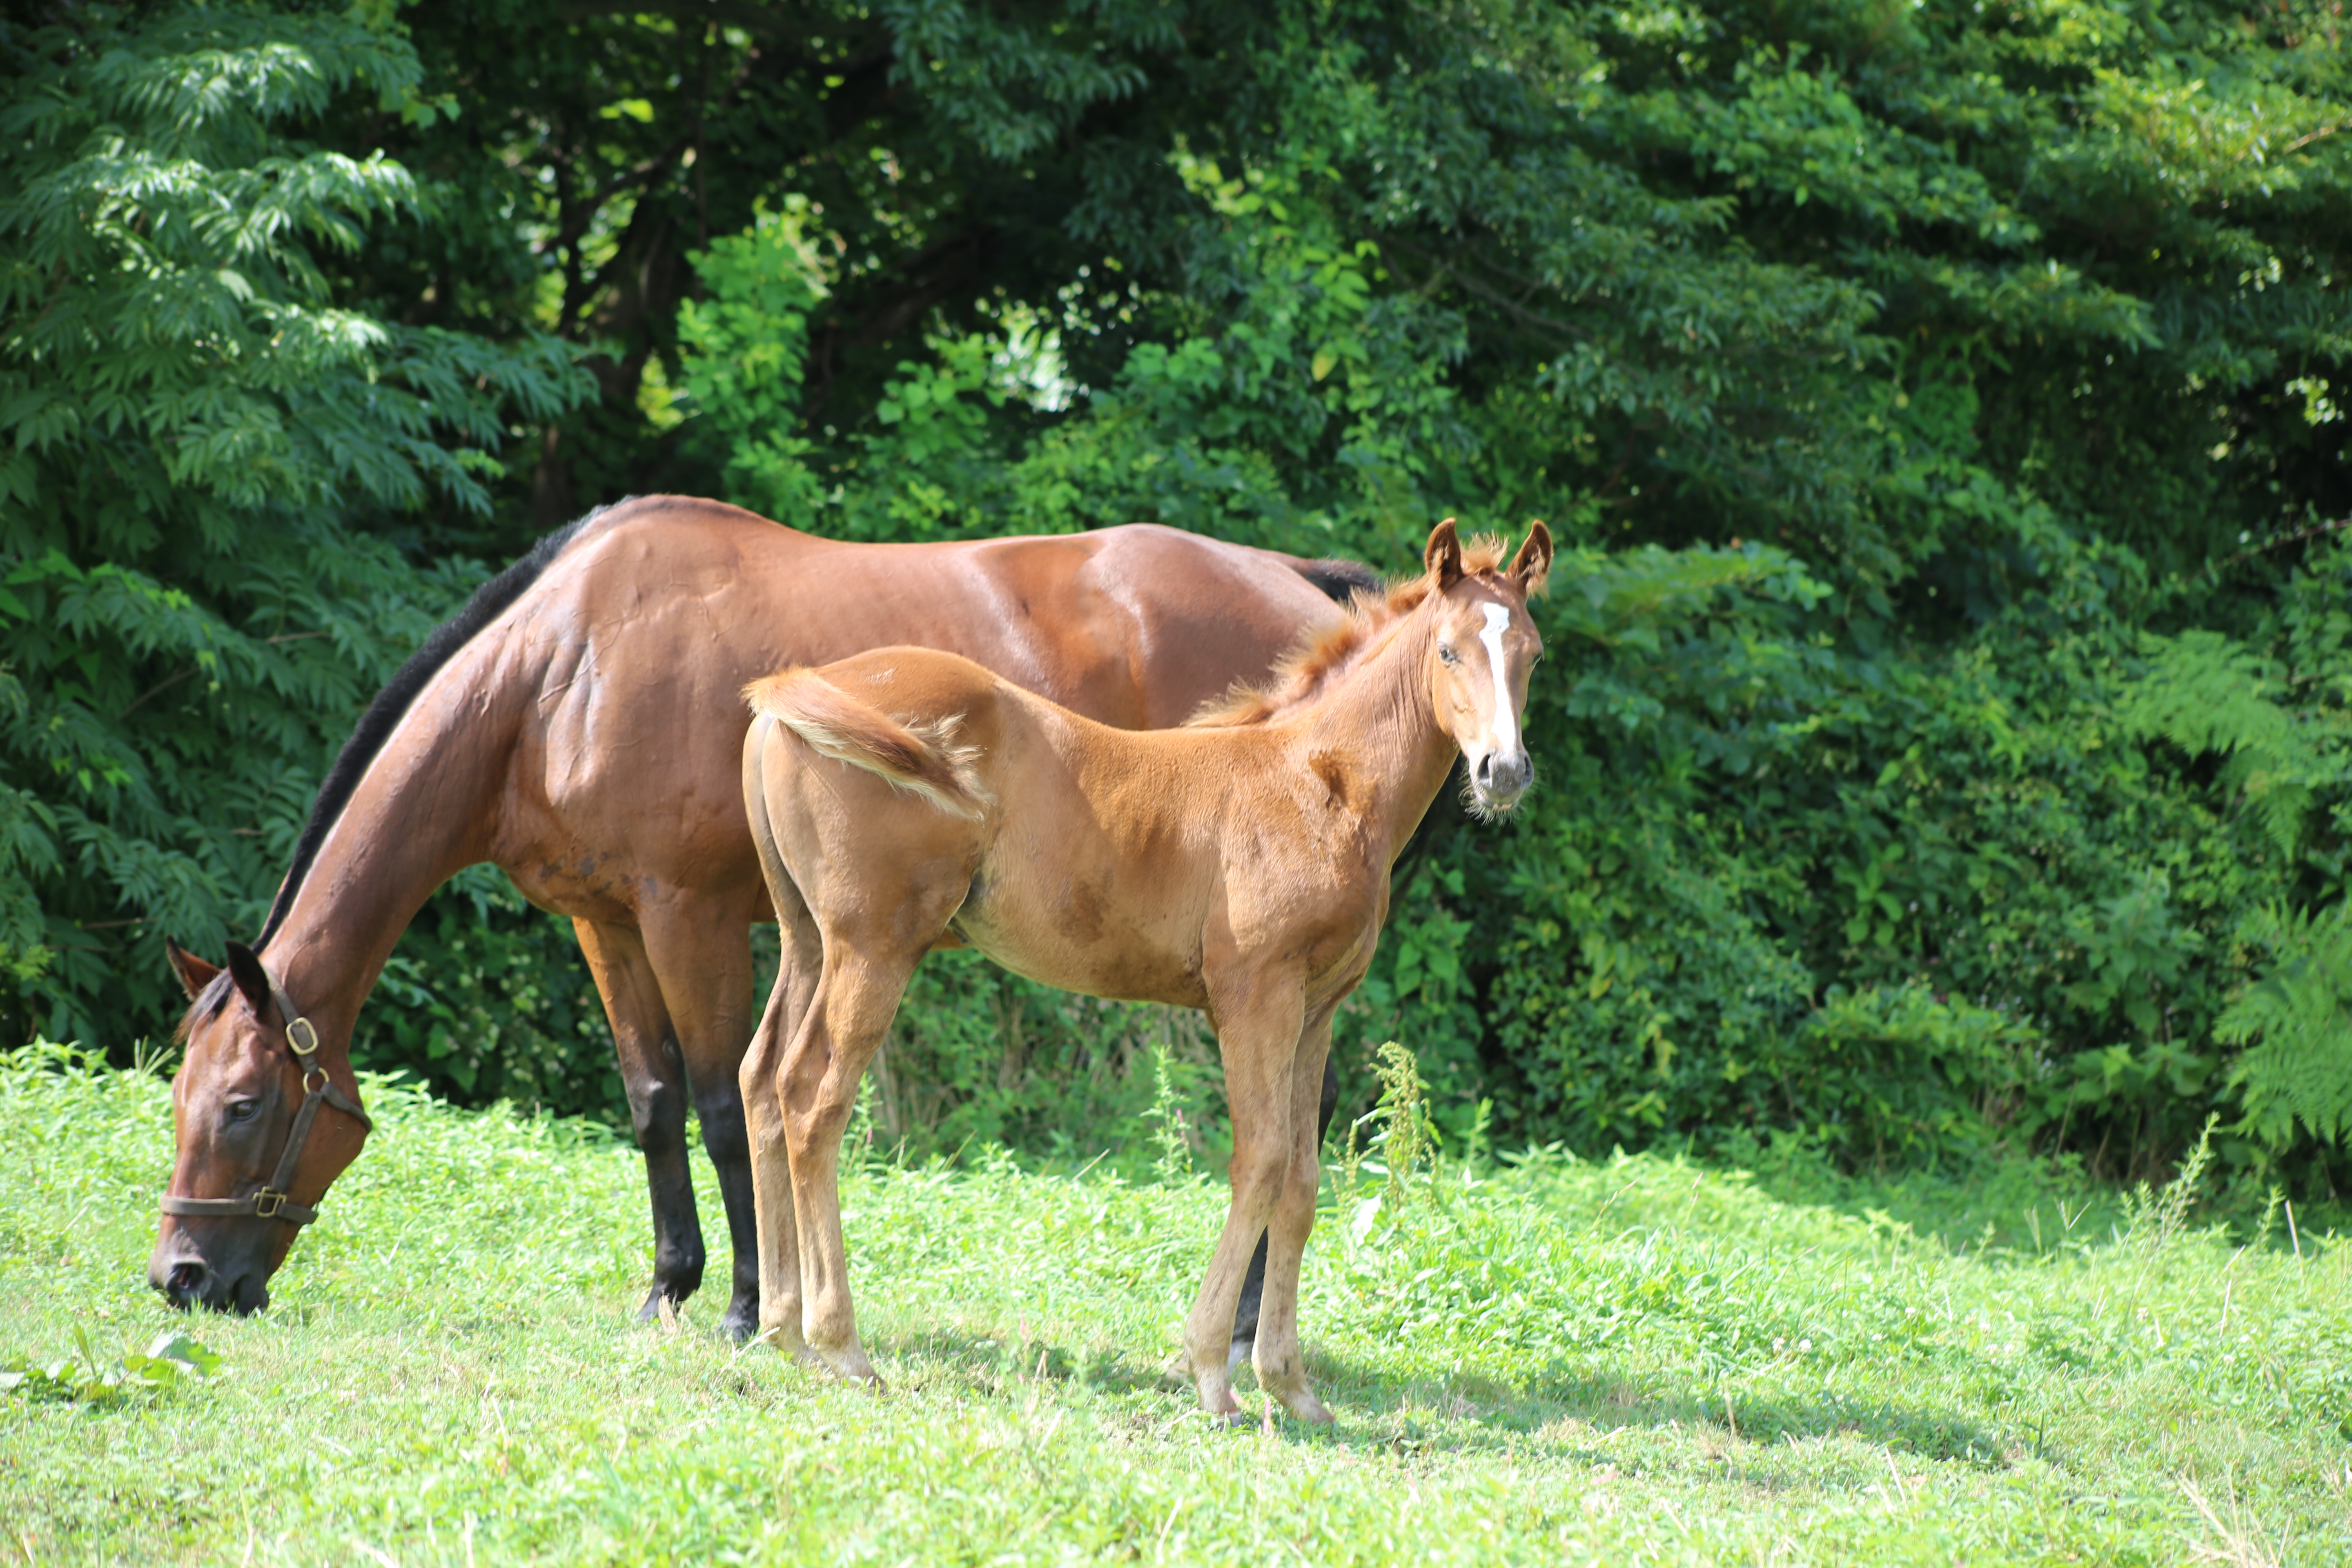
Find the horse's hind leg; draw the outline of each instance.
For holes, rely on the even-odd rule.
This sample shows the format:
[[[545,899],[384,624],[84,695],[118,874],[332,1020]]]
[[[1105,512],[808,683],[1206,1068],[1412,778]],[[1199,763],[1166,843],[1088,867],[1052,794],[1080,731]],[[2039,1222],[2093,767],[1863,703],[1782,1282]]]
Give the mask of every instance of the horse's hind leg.
[[[814,994],[783,1065],[779,1081],[801,1250],[804,1334],[809,1346],[842,1376],[879,1383],[856,1331],[840,1219],[837,1171],[841,1140],[864,1071],[883,1039],[926,942],[903,952],[888,943],[864,952],[828,931]]]
[[[822,942],[814,918],[782,859],[770,823],[761,763],[768,720],[756,720],[745,752],[745,796],[752,835],[781,931],[782,960],[768,1003],[738,1076],[751,1142],[759,1249],[760,1335],[782,1352],[806,1356],[799,1242],[788,1144],[780,1098],[783,1062],[809,1008],[821,971]]]
[[[738,1077],[751,1143],[758,1238],[760,1338],[787,1354],[806,1358],[799,1244],[788,1142],[779,1095],[782,1066],[787,1049],[807,1011],[822,956],[813,942],[805,954],[796,953],[793,919],[783,921],[783,962]],[[798,911],[803,927],[814,935],[803,906]]]
[[[738,1074],[752,1031],[752,972],[748,935],[751,910],[699,893],[674,895],[650,903],[640,912],[645,942],[685,1059],[704,1145],[718,1180],[730,1231],[733,1259],[731,1298],[719,1326],[721,1333],[740,1342],[753,1334],[760,1316],[758,1247],[751,1156]]]
[[[1332,1417],[1312,1390],[1306,1374],[1298,1336],[1297,1297],[1303,1251],[1314,1223],[1319,1177],[1319,1134],[1313,1110],[1322,1094],[1329,1046],[1330,1017],[1328,1011],[1309,1020],[1299,1040],[1289,1089],[1291,1139],[1288,1163],[1267,1227],[1268,1264],[1255,1352],[1259,1384],[1299,1419],[1327,1423]]]
[[[653,1318],[663,1300],[681,1303],[698,1288],[706,1262],[686,1150],[687,1074],[669,1028],[669,1018],[641,936],[631,927],[575,919],[574,931],[604,1002],[614,1036],[636,1141],[645,1159],[655,1239],[655,1278],[639,1318]]]

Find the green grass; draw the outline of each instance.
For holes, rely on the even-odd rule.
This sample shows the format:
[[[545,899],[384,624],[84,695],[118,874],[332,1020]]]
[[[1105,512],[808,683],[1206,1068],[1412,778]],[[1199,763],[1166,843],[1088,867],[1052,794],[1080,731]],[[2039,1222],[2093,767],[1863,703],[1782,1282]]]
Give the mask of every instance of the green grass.
[[[1000,1156],[961,1169],[865,1171],[845,1194],[863,1329],[891,1388],[880,1397],[702,1332],[721,1303],[698,1300],[677,1331],[631,1321],[647,1268],[643,1192],[635,1153],[591,1129],[457,1111],[381,1084],[369,1094],[380,1128],[279,1278],[275,1308],[257,1321],[177,1320],[142,1283],[170,1145],[167,1090],[155,1078],[59,1068],[54,1054],[0,1060],[0,1360],[68,1356],[79,1331],[110,1357],[181,1325],[226,1358],[218,1373],[106,1403],[0,1398],[0,1560],[401,1563],[1231,1561],[1235,1562],[2325,1562],[2352,1559],[2352,1248],[2306,1234],[2237,1239],[2182,1226],[2175,1210],[2042,1208],[2039,1235],[2013,1213],[1993,1246],[1957,1245],[1881,1213],[1775,1198],[1745,1176],[1643,1156],[1595,1163],[1547,1155],[1471,1180],[1450,1169],[1400,1212],[1333,1192],[1309,1255],[1304,1330],[1337,1429],[1211,1426],[1163,1372],[1223,1204],[1218,1186],[1028,1171]]]

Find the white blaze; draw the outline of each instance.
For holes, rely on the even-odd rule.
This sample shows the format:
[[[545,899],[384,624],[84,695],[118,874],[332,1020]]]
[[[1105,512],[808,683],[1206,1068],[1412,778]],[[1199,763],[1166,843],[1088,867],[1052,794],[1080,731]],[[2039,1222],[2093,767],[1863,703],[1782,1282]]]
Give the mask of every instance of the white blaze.
[[[1502,646],[1502,633],[1509,624],[1511,612],[1503,605],[1490,602],[1481,605],[1487,625],[1479,636],[1488,653],[1491,672],[1495,684],[1496,705],[1493,728],[1496,740],[1496,750],[1507,756],[1518,750],[1518,739],[1510,695],[1506,678],[1506,660]]]

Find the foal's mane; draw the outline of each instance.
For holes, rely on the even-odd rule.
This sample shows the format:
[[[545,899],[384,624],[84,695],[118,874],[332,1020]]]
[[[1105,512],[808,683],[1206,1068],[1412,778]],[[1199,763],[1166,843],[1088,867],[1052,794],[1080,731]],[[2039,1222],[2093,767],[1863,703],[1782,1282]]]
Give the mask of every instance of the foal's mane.
[[[1262,723],[1313,696],[1328,679],[1351,665],[1371,647],[1378,634],[1420,606],[1433,592],[1430,577],[1423,572],[1381,587],[1359,588],[1352,595],[1339,624],[1308,632],[1278,661],[1263,682],[1236,685],[1222,697],[1210,700],[1184,721],[1186,727],[1212,728],[1242,727]],[[1480,534],[1462,542],[1464,574],[1494,578],[1507,556],[1507,542],[1493,534]]]
[[[480,586],[456,614],[434,631],[372,700],[322,783],[255,949],[261,950],[282,925],[327,835],[393,732],[424,687],[469,640],[516,602],[542,575],[552,562],[581,532],[635,498],[627,498],[614,506],[599,508],[540,540],[530,552]]]

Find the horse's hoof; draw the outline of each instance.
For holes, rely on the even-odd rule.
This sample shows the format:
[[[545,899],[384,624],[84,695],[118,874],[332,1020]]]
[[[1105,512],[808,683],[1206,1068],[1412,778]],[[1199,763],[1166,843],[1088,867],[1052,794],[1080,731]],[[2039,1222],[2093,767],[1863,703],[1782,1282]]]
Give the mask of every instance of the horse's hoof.
[[[1240,1417],[1242,1406],[1230,1385],[1220,1381],[1202,1378],[1196,1381],[1196,1390],[1201,1408],[1207,1414],[1215,1418]]]
[[[719,1323],[717,1331],[722,1339],[739,1346],[751,1342],[758,1331],[756,1310],[741,1310],[730,1309]]]
[[[751,1337],[745,1348],[764,1345],[803,1365],[823,1366],[823,1362],[804,1341],[797,1323],[778,1323],[763,1328]]]
[[[862,1384],[877,1394],[887,1392],[885,1384],[862,1351],[854,1348],[845,1352],[827,1352],[819,1347],[815,1352],[833,1374],[843,1381]]]
[[[1292,1392],[1276,1391],[1276,1396],[1294,1419],[1316,1425],[1331,1425],[1334,1420],[1332,1414],[1310,1390],[1302,1388]]]

